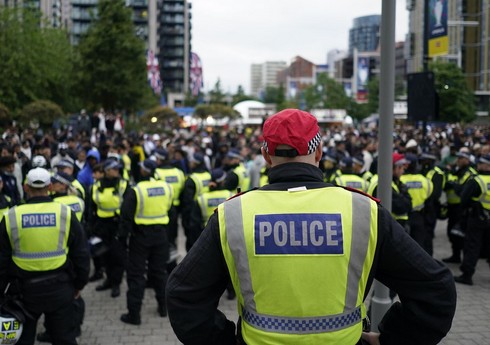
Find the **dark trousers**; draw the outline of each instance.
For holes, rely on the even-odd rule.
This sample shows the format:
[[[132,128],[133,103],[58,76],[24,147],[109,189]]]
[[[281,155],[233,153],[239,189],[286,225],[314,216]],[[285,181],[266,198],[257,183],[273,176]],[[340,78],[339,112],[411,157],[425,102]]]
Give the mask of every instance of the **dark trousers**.
[[[115,239],[118,232],[119,221],[109,219],[102,221],[96,223],[96,235],[100,237],[108,249],[101,257],[106,269],[107,280],[112,287],[118,286],[121,284],[123,276],[127,263],[127,249],[125,243],[126,239]]]
[[[423,211],[414,211],[409,214],[410,236],[422,247],[424,247],[426,241],[427,233],[425,226],[425,223]]]
[[[30,312],[34,319],[27,319],[23,326],[23,331],[20,339],[16,344],[23,345],[32,345],[35,341],[37,322],[43,313],[45,317],[45,324],[51,336],[53,345],[76,345],[77,328],[80,323],[75,316],[74,307],[74,296],[75,290],[71,282],[57,282],[47,282],[29,286],[24,285],[22,289],[24,306]]]
[[[167,225],[168,229],[167,233],[168,235],[168,240],[170,245],[176,246],[176,241],[178,234],[178,218],[179,214],[178,209],[174,206],[172,206],[169,211],[168,213],[169,219],[169,224]]]
[[[151,285],[155,291],[157,302],[163,306],[165,303],[165,289],[167,278],[166,263],[169,257],[169,245],[165,229],[155,230],[148,229],[148,231],[132,234],[129,241],[129,259],[127,271],[127,282],[128,286],[127,299],[127,305],[129,313],[139,314],[141,309],[146,283],[145,274],[147,266],[148,268],[148,278],[151,282]]]
[[[451,234],[451,229],[458,223],[464,226],[464,224],[461,224],[462,220],[462,212],[460,204],[448,204],[448,215],[447,232],[450,242],[452,246],[452,255],[455,256],[460,257],[461,251],[463,250],[464,242],[464,238],[462,237]]]
[[[460,265],[461,270],[464,274],[472,276],[474,274],[477,263],[480,256],[481,247],[484,246],[483,240],[489,238],[484,236],[486,232],[488,232],[490,226],[490,222],[481,220],[479,218],[469,217],[466,230],[466,235],[464,243],[463,260],[461,266]]]

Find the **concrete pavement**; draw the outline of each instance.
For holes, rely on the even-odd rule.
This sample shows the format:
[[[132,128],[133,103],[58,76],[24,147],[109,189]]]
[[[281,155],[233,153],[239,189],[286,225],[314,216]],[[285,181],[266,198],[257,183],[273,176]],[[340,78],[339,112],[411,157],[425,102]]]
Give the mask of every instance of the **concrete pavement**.
[[[127,290],[125,283],[121,286],[121,296],[115,299],[110,297],[110,291],[96,292],[95,287],[99,282],[88,284],[83,291],[83,295],[86,302],[86,313],[79,344],[84,345],[142,344],[151,345],[169,345],[180,344],[170,326],[168,319],[159,317],[157,313],[157,306],[153,290],[147,288],[142,310],[142,326],[133,326],[122,323],[119,319],[120,315],[126,312],[126,299],[125,294]],[[473,278],[474,286],[468,286],[457,284],[458,298],[458,305],[452,328],[448,336],[440,343],[446,345],[490,345],[490,269],[485,260],[479,260],[477,271]],[[446,222],[439,222],[436,231],[436,238],[434,244],[435,258],[440,259],[450,255],[450,246],[445,234]],[[220,308],[230,319],[236,322],[237,318],[236,309],[236,301],[229,301],[225,298],[221,299]],[[182,233],[179,240],[179,251],[184,255],[184,243]],[[449,265],[454,274],[459,275],[458,264]],[[40,321],[39,329],[43,328]]]

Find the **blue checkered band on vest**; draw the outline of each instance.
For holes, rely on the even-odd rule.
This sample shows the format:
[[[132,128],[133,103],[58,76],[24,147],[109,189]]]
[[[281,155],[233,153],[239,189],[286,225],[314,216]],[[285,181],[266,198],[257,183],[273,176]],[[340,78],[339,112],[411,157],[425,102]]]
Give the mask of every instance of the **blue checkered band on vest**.
[[[243,320],[255,328],[268,332],[291,334],[308,334],[329,332],[336,331],[349,327],[360,322],[361,320],[361,311],[360,307],[359,307],[348,313],[322,317],[297,318],[262,315],[249,311],[244,308],[242,314]]]

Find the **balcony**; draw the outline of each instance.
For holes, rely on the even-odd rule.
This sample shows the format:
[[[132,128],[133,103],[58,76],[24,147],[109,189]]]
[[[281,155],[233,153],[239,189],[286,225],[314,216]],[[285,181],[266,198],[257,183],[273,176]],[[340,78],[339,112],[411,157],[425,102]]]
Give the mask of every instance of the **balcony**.
[[[163,6],[163,12],[181,13],[184,12],[185,8],[183,5],[169,5],[167,4]]]
[[[98,0],[72,0],[71,2],[72,6],[95,6],[98,4]]]
[[[165,26],[161,27],[161,32],[165,34],[176,34],[174,35],[184,34],[185,32],[184,27],[175,27],[171,26],[171,27],[170,27]]]
[[[126,0],[126,4],[127,6],[138,7],[147,7],[148,5],[148,0]]]

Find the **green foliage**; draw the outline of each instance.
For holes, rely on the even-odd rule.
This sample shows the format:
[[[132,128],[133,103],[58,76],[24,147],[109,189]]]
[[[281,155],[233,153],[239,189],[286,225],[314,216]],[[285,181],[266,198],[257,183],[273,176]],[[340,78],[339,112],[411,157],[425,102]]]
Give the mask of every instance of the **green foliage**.
[[[41,26],[41,14],[32,10],[26,10],[22,8],[12,8],[0,6],[0,98],[5,105],[14,111],[37,99],[49,99],[59,104],[66,109],[72,110],[74,102],[72,90],[72,71],[73,51],[66,32],[59,29],[52,28],[48,25]]]
[[[332,79],[328,77],[327,73],[323,73],[318,76],[316,84],[309,87],[305,90],[305,101],[308,109],[318,108],[333,109],[345,109],[349,106],[350,99],[345,93],[343,86]]]
[[[198,102],[198,97],[200,96],[193,96],[191,92],[187,92],[184,101],[184,106],[191,107],[192,107],[196,106]]]
[[[9,109],[2,103],[0,103],[0,126],[4,126],[11,120],[10,113]]]
[[[223,103],[225,95],[222,89],[221,88],[221,82],[219,78],[216,82],[214,87],[213,90],[209,91],[210,101],[208,102],[212,104],[215,103]]]
[[[161,131],[164,130],[171,132],[174,128],[178,128],[180,119],[176,111],[171,108],[164,106],[159,105],[150,109],[143,114],[140,119],[140,122],[143,127],[148,130],[154,131],[157,129]]]
[[[439,120],[449,122],[470,122],[476,118],[475,96],[469,87],[461,70],[455,64],[435,61],[430,64],[429,68],[435,73],[435,87],[439,97]]]
[[[135,35],[134,26],[131,19],[131,9],[125,6],[124,0],[100,0],[98,4],[98,17],[90,27],[87,33],[82,39],[78,47],[80,58],[77,62],[77,82],[79,94],[87,105],[92,108],[101,106],[108,110],[123,109],[131,111],[142,107],[142,100],[149,87],[146,78],[146,66],[144,42]]]
[[[237,91],[232,97],[232,106],[233,106],[238,103],[247,100],[255,100],[255,98],[250,96],[246,95],[242,85],[239,85],[237,89]]]
[[[56,104],[50,101],[46,100],[38,100],[26,105],[22,109],[19,113],[19,119],[21,123],[27,124],[31,122],[36,121],[43,127],[50,127],[55,120],[63,119],[65,115],[60,107]]]
[[[368,92],[368,97],[367,110],[368,114],[379,113],[379,79],[380,78],[376,77],[370,79],[367,86]]]
[[[229,117],[233,119],[240,116],[238,112],[237,112],[231,107],[224,105],[214,103],[216,104],[202,104],[195,107],[194,114],[195,115],[202,119],[206,118],[210,115],[216,118]]]

